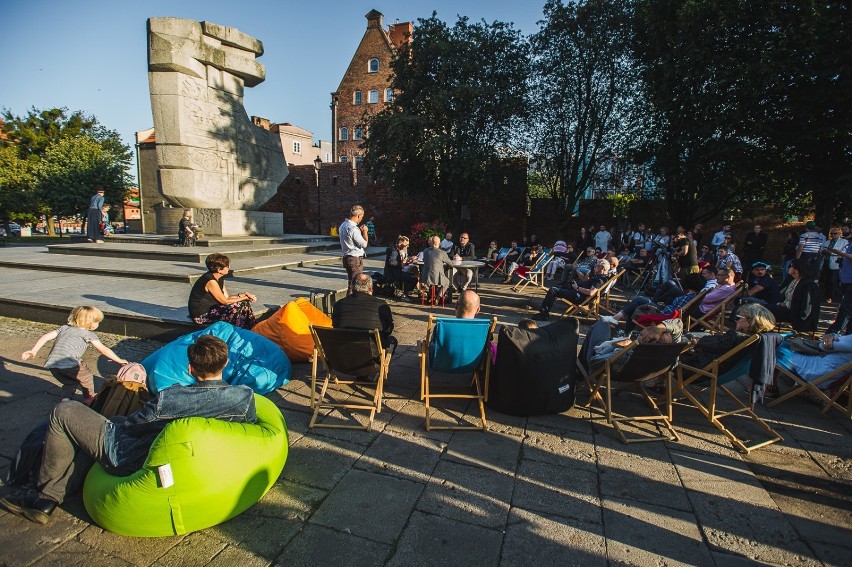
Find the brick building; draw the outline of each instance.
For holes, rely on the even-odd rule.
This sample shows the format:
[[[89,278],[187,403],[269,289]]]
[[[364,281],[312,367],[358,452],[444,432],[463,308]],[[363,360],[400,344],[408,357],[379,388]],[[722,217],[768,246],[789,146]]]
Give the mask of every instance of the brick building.
[[[382,26],[383,14],[373,9],[366,16],[367,29],[336,91],[331,93],[332,151],[334,161],[354,163],[357,167],[364,150],[359,147],[366,136],[366,124],[368,117],[381,111],[387,103],[393,100],[393,91],[390,87],[391,70],[390,64],[396,50],[410,40],[413,29],[412,22],[391,24],[387,30]]]

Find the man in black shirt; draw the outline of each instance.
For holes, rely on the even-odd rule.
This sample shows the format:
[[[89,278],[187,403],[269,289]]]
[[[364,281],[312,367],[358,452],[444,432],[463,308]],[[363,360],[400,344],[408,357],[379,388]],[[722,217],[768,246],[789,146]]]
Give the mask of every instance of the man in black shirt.
[[[563,298],[574,304],[580,304],[597,291],[607,280],[606,274],[610,269],[610,263],[606,260],[598,260],[595,265],[592,274],[586,279],[584,270],[579,270],[580,280],[570,282],[570,287],[562,287],[554,286],[549,289],[539,309],[539,314],[532,318],[538,320],[545,321],[549,319],[549,314],[557,297]]]
[[[696,244],[685,234],[683,227],[678,227],[677,235],[672,245],[680,268],[679,277],[683,279],[690,274],[699,273]]]
[[[361,329],[379,329],[383,348],[387,347],[397,342],[392,335],[394,328],[393,318],[391,310],[387,303],[383,300],[373,296],[373,282],[371,277],[364,273],[356,275],[353,284],[353,294],[335,303],[332,318],[332,328]]]
[[[742,257],[744,266],[751,266],[756,262],[764,260],[764,253],[767,241],[767,234],[763,233],[760,225],[754,225],[752,232],[747,233],[741,255]]]
[[[476,259],[474,244],[469,240],[469,234],[465,232],[459,236],[459,243],[453,247],[450,257],[454,260],[463,261],[470,261]],[[468,268],[456,268],[455,273],[454,282],[459,293],[467,289],[473,279],[474,274],[472,269]]]

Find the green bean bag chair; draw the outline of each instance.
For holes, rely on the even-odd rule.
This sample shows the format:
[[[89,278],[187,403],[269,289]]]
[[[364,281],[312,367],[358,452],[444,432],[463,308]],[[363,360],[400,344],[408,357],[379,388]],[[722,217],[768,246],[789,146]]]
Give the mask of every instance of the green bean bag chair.
[[[213,526],[238,515],[256,503],[270,488],[282,472],[288,453],[288,434],[285,420],[279,409],[268,399],[255,395],[257,424],[236,423],[207,418],[182,418],[169,423],[156,439],[141,470],[129,476],[112,476],[98,464],[94,465],[85,480],[83,494],[85,507],[96,523],[106,530],[122,535],[145,537],[158,537],[184,534]],[[157,467],[170,464],[174,484],[163,489]]]

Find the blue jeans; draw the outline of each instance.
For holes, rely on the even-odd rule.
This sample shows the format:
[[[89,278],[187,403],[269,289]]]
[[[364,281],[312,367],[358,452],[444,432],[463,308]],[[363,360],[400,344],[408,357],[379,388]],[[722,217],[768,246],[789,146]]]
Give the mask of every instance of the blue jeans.
[[[636,310],[639,306],[652,304],[653,303],[651,299],[645,296],[638,295],[620,310],[624,315],[625,327],[625,331],[628,335],[635,327],[635,324],[633,320],[633,316]]]

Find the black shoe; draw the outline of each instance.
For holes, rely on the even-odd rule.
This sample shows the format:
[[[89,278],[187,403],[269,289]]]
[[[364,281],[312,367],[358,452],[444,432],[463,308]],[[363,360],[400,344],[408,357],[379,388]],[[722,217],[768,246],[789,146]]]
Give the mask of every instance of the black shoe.
[[[532,317],[534,320],[539,321],[548,321],[550,317],[548,312],[540,312]]]
[[[33,522],[44,525],[49,521],[50,516],[57,506],[57,502],[46,498],[41,498],[37,492],[31,491],[19,491],[17,492],[0,498],[0,505],[12,513],[25,518]]]

